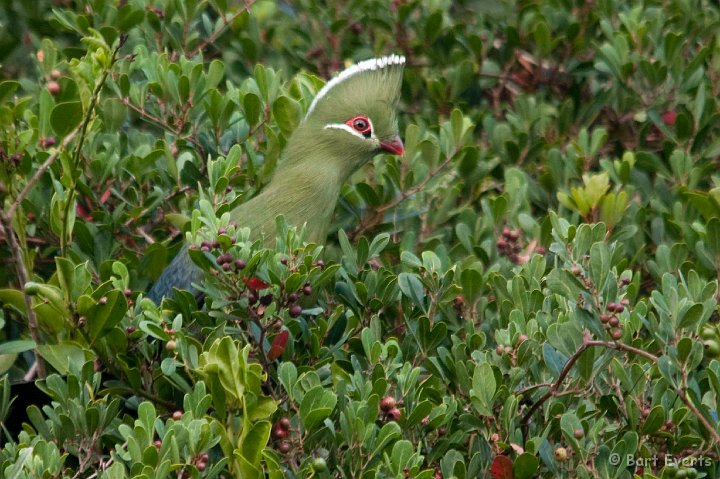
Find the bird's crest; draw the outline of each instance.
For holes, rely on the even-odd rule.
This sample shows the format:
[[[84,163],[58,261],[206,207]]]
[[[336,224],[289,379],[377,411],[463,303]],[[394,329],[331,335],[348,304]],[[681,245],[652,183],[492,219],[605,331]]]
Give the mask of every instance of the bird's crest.
[[[369,59],[348,67],[333,78],[320,90],[312,102],[305,117],[306,121],[314,112],[331,114],[336,111],[339,105],[351,103],[358,104],[380,102],[390,105],[396,105],[399,99],[403,68],[405,63],[405,56],[391,55],[378,58]]]

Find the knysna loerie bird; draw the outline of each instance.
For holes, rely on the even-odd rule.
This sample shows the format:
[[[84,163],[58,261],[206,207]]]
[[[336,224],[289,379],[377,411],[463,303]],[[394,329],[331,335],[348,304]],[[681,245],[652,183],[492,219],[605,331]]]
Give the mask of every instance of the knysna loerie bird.
[[[403,145],[398,133],[396,110],[400,94],[404,57],[392,55],[361,62],[344,70],[322,88],[312,102],[304,119],[289,138],[286,149],[271,181],[260,194],[232,211],[231,218],[241,226],[249,227],[255,236],[261,235],[269,244],[275,239],[275,218],[281,213],[290,225],[305,226],[306,239],[313,242],[324,243],[342,185],[357,169],[382,151],[402,156]],[[191,261],[185,246],[163,272],[147,296],[157,303],[175,288],[198,292],[193,286],[202,280],[202,270]]]

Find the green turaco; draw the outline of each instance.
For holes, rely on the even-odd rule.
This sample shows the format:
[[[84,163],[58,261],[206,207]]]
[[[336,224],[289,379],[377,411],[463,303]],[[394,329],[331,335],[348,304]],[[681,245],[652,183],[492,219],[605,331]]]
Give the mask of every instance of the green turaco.
[[[282,158],[271,181],[261,193],[232,211],[232,219],[242,226],[250,227],[255,236],[264,238],[270,244],[275,238],[275,217],[282,213],[289,225],[305,226],[306,240],[321,243],[325,240],[342,186],[357,169],[379,152],[403,155],[403,144],[399,136],[396,114],[405,60],[403,56],[392,55],[363,61],[344,70],[322,88],[312,102],[304,119],[290,137]],[[197,292],[194,286],[202,280],[202,270],[191,261],[185,246],[167,267],[148,294],[153,301],[158,302],[175,288]]]

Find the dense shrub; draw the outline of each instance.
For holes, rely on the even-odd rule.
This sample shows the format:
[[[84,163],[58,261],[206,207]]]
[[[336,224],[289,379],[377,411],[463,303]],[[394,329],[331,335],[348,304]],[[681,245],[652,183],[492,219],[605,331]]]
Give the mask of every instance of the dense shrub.
[[[720,477],[720,328],[717,317],[720,228],[719,158],[720,10],[715,3],[690,0],[505,2],[406,0],[358,2],[257,2],[142,0],[14,1],[0,5],[0,291],[0,367],[4,375],[0,405],[4,436],[0,465],[2,477],[269,477],[518,478],[541,477]],[[305,244],[301,233],[278,217],[279,237],[271,251],[249,240],[249,230],[229,222],[226,211],[256,194],[270,179],[284,146],[322,82],[350,61],[397,52],[408,57],[401,109],[405,157],[379,156],[345,188],[326,245]],[[215,245],[210,251],[192,251],[196,262],[208,271],[203,305],[187,292],[158,306],[142,296],[179,249],[185,237]],[[214,261],[221,253],[233,261],[225,272]]]

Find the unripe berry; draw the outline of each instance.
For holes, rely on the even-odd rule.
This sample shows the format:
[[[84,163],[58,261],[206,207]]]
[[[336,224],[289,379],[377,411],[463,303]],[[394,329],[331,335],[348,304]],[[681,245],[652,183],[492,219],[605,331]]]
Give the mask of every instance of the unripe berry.
[[[176,344],[175,340],[170,340],[166,342],[165,348],[169,351],[174,351],[176,348]]]
[[[573,431],[573,435],[576,439],[580,439],[584,437],[584,431],[582,428],[578,428]]]
[[[568,457],[568,455],[567,450],[563,447],[559,447],[554,451],[554,455],[557,461],[562,462],[566,461]]]
[[[177,410],[173,412],[172,417],[174,420],[178,421],[182,419],[183,413],[182,411],[178,410]]]

